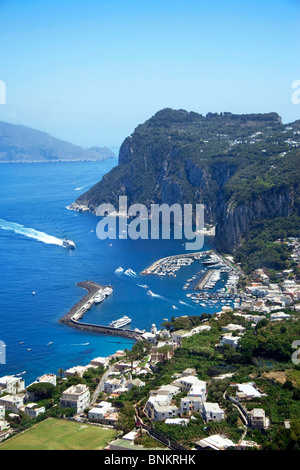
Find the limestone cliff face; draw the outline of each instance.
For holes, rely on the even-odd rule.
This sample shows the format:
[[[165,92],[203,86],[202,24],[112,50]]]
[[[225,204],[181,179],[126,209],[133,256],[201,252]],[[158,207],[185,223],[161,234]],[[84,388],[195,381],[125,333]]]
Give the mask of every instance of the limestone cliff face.
[[[117,210],[119,196],[127,195],[129,205],[136,203],[144,204],[150,210],[151,204],[205,204],[205,223],[216,225],[216,244],[219,249],[226,252],[232,252],[239,244],[252,222],[259,219],[289,216],[297,205],[295,201],[300,198],[299,191],[299,149],[292,150],[286,142],[287,136],[294,140],[300,128],[300,123],[295,122],[290,125],[290,136],[276,113],[243,115],[234,115],[226,113],[220,115],[209,113],[206,117],[181,110],[176,111],[168,109],[159,112],[143,124],[138,126],[132,134],[124,140],[119,152],[119,165],[114,168],[87,192],[80,196],[71,207],[77,210],[88,210],[95,212],[97,206],[103,203],[112,203]]]
[[[290,216],[294,209],[295,203],[300,194],[299,185],[292,188],[283,187],[282,189],[273,189],[264,193],[253,200],[243,204],[236,205],[232,202],[224,203],[219,206],[220,213],[218,223],[216,227],[216,243],[219,249],[225,252],[233,252],[236,247],[240,244],[242,237],[250,227],[251,223],[256,220],[268,218],[285,217]]]

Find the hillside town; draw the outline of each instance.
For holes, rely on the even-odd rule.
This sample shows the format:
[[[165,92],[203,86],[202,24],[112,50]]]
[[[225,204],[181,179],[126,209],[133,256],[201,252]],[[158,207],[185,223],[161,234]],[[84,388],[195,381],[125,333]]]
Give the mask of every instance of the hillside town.
[[[290,433],[297,411],[283,412],[271,409],[268,395],[286,389],[291,390],[292,411],[295,406],[294,401],[299,398],[299,368],[291,360],[292,343],[286,351],[282,351],[280,345],[276,345],[277,350],[268,350],[268,344],[277,332],[287,335],[287,340],[296,339],[299,331],[300,283],[292,269],[276,273],[277,281],[271,280],[266,269],[257,269],[240,284],[238,293],[241,301],[237,309],[225,304],[214,314],[175,317],[161,325],[160,329],[153,323],[149,332],[144,332],[131,351],[121,350],[107,357],[96,357],[87,364],[59,370],[57,374],[47,372],[28,385],[20,375],[7,375],[0,378],[0,441],[8,440],[31,425],[51,416],[116,430],[118,435],[106,447],[111,450],[138,449],[142,448],[143,436],[151,437],[153,448],[157,445],[173,449],[217,450],[254,448],[261,449],[263,445],[257,437],[270,434],[273,427]],[[293,248],[291,257],[299,264],[300,251],[298,238],[287,241]],[[169,437],[183,434],[191,428],[192,432],[189,443],[184,439],[180,442]],[[124,425],[124,411],[128,400],[131,405],[131,416]],[[256,337],[259,345],[253,345],[253,357],[249,357],[248,345]],[[166,375],[169,363],[173,368],[173,372]],[[51,414],[55,408],[57,414]]]

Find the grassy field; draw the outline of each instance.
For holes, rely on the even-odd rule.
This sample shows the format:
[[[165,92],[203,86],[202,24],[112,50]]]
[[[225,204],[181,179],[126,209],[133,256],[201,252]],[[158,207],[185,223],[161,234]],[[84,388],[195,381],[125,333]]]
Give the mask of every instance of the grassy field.
[[[115,438],[117,432],[113,429],[109,429],[96,426],[51,418],[43,421],[22,433],[0,444],[0,451],[3,450],[102,450],[111,441]]]

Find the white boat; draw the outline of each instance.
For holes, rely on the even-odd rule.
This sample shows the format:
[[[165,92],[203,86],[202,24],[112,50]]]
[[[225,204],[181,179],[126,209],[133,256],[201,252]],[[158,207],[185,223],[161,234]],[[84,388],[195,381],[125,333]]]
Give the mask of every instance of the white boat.
[[[73,241],[65,239],[63,239],[63,246],[67,248],[75,249],[76,247],[75,243]]]
[[[106,297],[104,293],[99,293],[94,297],[94,301],[96,304],[102,302],[105,298]]]
[[[131,319],[127,316],[123,316],[123,317],[110,323],[109,326],[116,328],[121,328],[125,326],[130,323],[131,323]]]

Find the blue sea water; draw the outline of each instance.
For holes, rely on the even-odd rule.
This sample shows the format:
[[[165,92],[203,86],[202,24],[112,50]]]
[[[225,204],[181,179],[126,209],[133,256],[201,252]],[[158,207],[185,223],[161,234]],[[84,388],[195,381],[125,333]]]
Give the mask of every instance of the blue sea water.
[[[75,365],[87,365],[94,357],[110,355],[118,350],[132,347],[132,340],[83,332],[59,323],[59,319],[87,292],[76,285],[79,281],[92,280],[103,285],[112,284],[114,291],[103,303],[93,306],[83,321],[107,325],[111,321],[127,314],[132,320],[131,328],[150,329],[153,322],[159,327],[164,318],[181,315],[199,314],[204,311],[211,313],[220,309],[220,305],[204,308],[191,302],[182,288],[187,279],[202,268],[200,261],[181,269],[175,277],[141,276],[140,272],[159,258],[185,252],[184,240],[124,240],[100,240],[95,233],[99,218],[89,213],[80,213],[68,210],[67,206],[96,182],[116,164],[115,159],[104,162],[39,163],[25,164],[2,164],[0,168],[0,251],[1,255],[0,278],[0,340],[6,344],[6,364],[0,364],[0,375],[27,373],[23,375],[27,386],[40,375],[49,372],[56,373],[61,368],[66,369]],[[65,249],[61,244],[63,238],[72,239],[76,244],[76,250]],[[206,238],[203,250],[211,249],[213,238]],[[126,269],[134,271],[137,275],[124,275]],[[155,295],[149,297],[145,283]]]

